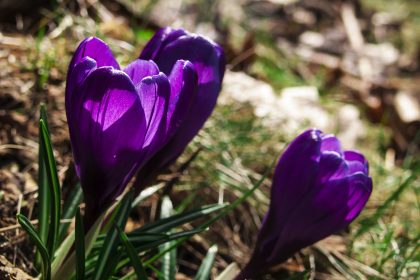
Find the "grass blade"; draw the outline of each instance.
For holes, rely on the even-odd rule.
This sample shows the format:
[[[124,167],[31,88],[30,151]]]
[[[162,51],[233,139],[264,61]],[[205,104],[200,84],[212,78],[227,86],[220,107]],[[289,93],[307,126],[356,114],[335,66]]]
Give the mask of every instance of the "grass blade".
[[[209,205],[195,210],[170,216],[171,217],[161,219],[153,223],[150,223],[140,228],[135,230],[128,235],[144,232],[152,233],[153,232],[166,232],[173,228],[192,221],[210,214],[216,211],[226,208],[228,206],[225,204],[212,204],[214,205]]]
[[[134,246],[136,252],[140,253],[148,250],[156,248],[158,246],[167,242],[174,241],[182,239],[182,240],[187,239],[196,234],[203,232],[201,228],[192,230],[181,232],[171,234],[168,238],[163,239],[159,240],[149,243],[138,246]],[[181,243],[175,242],[171,247],[164,251],[160,252],[151,259],[148,260],[143,263],[144,267],[152,268],[151,263],[152,263],[163,256],[168,252]],[[124,255],[122,259],[118,264],[117,271],[121,270],[123,268],[130,262]],[[129,279],[133,276],[131,272],[125,276],[120,279]],[[129,237],[130,242],[134,245],[131,241]]]
[[[195,278],[193,279],[198,280],[208,280],[210,277],[211,270],[213,266],[218,249],[216,245],[213,245],[208,251],[205,258],[204,258],[202,262]]]
[[[176,246],[171,251],[166,252],[166,250],[174,245],[174,241],[168,242],[160,246],[159,251],[165,251],[166,253],[163,255],[161,269],[162,275],[159,279],[166,280],[174,280],[176,273]],[[171,216],[173,211],[173,206],[171,201],[168,196],[164,196],[162,201],[161,210],[161,219],[167,218]]]
[[[112,275],[115,268],[116,263],[115,256],[117,252],[118,242],[119,244],[118,232],[116,228],[112,227],[107,234],[103,244],[102,250],[100,251],[95,273],[93,280],[99,280],[108,279]],[[114,221],[114,225],[119,227],[124,228],[127,220],[133,198],[133,193],[131,190],[121,201],[116,213]]]
[[[54,254],[59,227],[61,214],[61,192],[57,172],[55,161],[48,131],[46,124],[42,118],[39,123],[41,136],[41,145],[43,145],[43,149],[45,162],[51,201],[51,217],[49,229],[48,233],[47,248],[50,256],[53,256]]]
[[[120,239],[124,246],[132,264],[138,279],[141,280],[147,280],[148,278],[142,263],[133,246],[130,242],[127,236],[121,229],[121,228],[117,227],[119,234]]]
[[[76,250],[76,280],[83,280],[85,277],[85,238],[83,222],[80,212],[80,211],[79,207],[76,212],[75,240]]]
[[[183,213],[177,214],[167,218],[161,219],[155,222],[146,225],[127,234],[130,241],[134,244],[140,243],[144,244],[151,241],[162,240],[162,238],[167,238],[168,236],[167,232],[174,228],[184,224],[188,223],[205,216],[227,207],[227,204],[214,204],[212,205],[208,205],[201,208],[190,211]],[[102,248],[106,236],[102,234],[98,236],[98,237],[95,243],[94,248]]]
[[[204,231],[209,226],[213,223],[227,215],[227,214],[245,200],[256,191],[266,178],[268,172],[265,172],[261,179],[253,185],[253,187],[247,191],[240,197],[226,207],[223,207],[223,210],[215,217],[204,223],[194,230],[197,233]],[[152,263],[161,257],[167,252],[176,247],[180,245],[187,240],[191,236],[186,236],[179,239],[170,247],[166,251],[162,251],[155,255],[151,258],[147,260],[144,264],[146,266]],[[129,274],[126,276],[128,277],[131,275]]]
[[[63,243],[58,249],[56,253],[56,257],[52,264],[52,280],[64,280],[74,276],[76,263],[76,259],[75,252],[70,253],[71,248],[74,248],[73,245],[75,241],[75,231],[72,231],[72,233],[66,237]],[[100,229],[105,217],[105,213],[103,213],[97,220],[87,233],[85,237],[85,256],[88,256],[98,236]],[[85,273],[86,271],[86,264],[85,266]]]
[[[217,280],[230,280],[235,278],[240,272],[238,265],[234,262],[230,264],[214,279]]]
[[[398,200],[400,196],[407,187],[411,185],[411,183],[415,181],[418,177],[416,175],[412,175],[407,178],[387,199],[375,212],[372,216],[365,219],[361,221],[360,222],[361,227],[360,228],[355,235],[355,239],[361,235],[369,230],[372,226],[376,224],[378,219],[383,216],[383,215],[387,209],[391,206],[391,204]]]
[[[18,213],[17,218],[18,222],[25,231],[29,236],[30,238],[35,244],[42,258],[42,279],[46,280],[50,280],[51,276],[51,267],[50,258],[48,252],[39,236],[37,234],[35,229],[30,222],[24,215]]]
[[[83,197],[83,192],[81,188],[80,183],[77,183],[71,192],[69,196],[64,205],[63,210],[62,219],[72,219],[75,215],[77,211],[78,207],[82,201]],[[69,223],[61,223],[59,227],[59,237],[58,239],[60,243],[65,237],[68,229],[70,225]]]
[[[39,134],[39,139],[38,162],[38,190],[39,204],[38,219],[39,223],[38,230],[38,234],[42,242],[45,244],[47,243],[48,235],[48,231],[50,216],[50,211],[51,199],[50,195],[48,178],[47,174],[45,161],[47,160],[45,154],[44,145],[42,145],[42,134],[40,129]],[[43,120],[47,125],[47,118],[44,104],[41,104],[40,109],[40,120]],[[35,265],[40,268],[42,264],[42,256],[37,248],[36,258]]]
[[[129,236],[129,241],[133,243],[135,247],[137,252],[141,252],[149,250],[154,248],[160,245],[168,242],[177,240],[183,238],[188,238],[196,234],[200,233],[204,231],[204,229],[194,229],[192,230],[179,232],[170,234],[166,237],[152,242],[140,244],[134,244],[134,243]],[[172,248],[173,248],[174,243],[171,242],[171,244],[170,248],[166,250],[166,247],[162,252],[162,256]]]

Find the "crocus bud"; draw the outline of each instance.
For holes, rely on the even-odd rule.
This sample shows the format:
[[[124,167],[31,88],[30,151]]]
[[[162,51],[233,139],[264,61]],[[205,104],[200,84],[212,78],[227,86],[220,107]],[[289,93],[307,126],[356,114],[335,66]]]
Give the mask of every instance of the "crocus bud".
[[[193,64],[198,76],[198,87],[196,95],[193,99],[188,96],[189,89],[181,84],[177,79],[170,79],[172,89],[179,90],[187,92],[180,95],[181,99],[177,100],[178,105],[176,109],[169,109],[168,119],[171,115],[176,115],[175,121],[172,121],[167,129],[167,142],[161,150],[149,160],[145,166],[141,169],[139,178],[142,179],[155,174],[171,163],[181,154],[188,144],[203,126],[215,107],[217,98],[221,89],[221,85],[225,70],[225,59],[223,51],[221,47],[207,38],[194,34],[189,33],[181,29],[173,29],[168,27],[160,30],[154,36],[148,43],[140,55],[140,59],[148,59],[154,61],[158,66],[161,71],[168,75],[173,69],[180,68],[179,60],[189,61]]]
[[[247,265],[237,277],[236,280],[252,279],[268,271],[270,267],[285,261],[299,250],[345,228],[357,217],[367,202],[372,190],[372,181],[368,174],[368,163],[362,154],[355,151],[342,151],[339,140],[332,135],[324,134],[320,130],[312,129],[306,131],[300,135],[290,144],[281,157],[277,165],[273,178],[270,207],[263,220],[252,257]]]
[[[77,49],[70,63],[67,77],[66,94],[66,110],[72,147],[76,169],[83,189],[86,205],[85,221],[89,227],[124,189],[132,176],[152,156],[166,144],[170,135],[174,134],[179,122],[183,121],[184,117],[197,93],[198,81],[195,66],[187,60],[176,60],[170,69],[165,68],[165,73],[161,71],[156,63],[149,60],[137,59],[122,70],[107,45],[99,39],[91,37],[84,40]]]

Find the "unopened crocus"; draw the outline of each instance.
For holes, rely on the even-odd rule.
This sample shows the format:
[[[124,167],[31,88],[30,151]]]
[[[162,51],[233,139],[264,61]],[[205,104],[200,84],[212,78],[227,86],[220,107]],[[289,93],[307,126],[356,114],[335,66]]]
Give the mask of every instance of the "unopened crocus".
[[[367,202],[372,190],[372,181],[368,174],[368,163],[361,153],[354,151],[343,151],[337,138],[332,135],[324,134],[319,130],[313,129],[304,132],[293,141],[285,151],[278,163],[274,174],[271,192],[271,200],[269,209],[264,218],[259,233],[252,257],[247,265],[235,280],[252,279],[265,273],[274,265],[284,262],[299,250],[316,242],[347,227],[359,214]]]
[[[192,120],[191,114],[197,114],[195,118],[205,121],[209,115],[208,108],[213,108],[218,92],[212,92],[215,96],[210,105],[204,106],[203,113],[195,109],[200,91],[203,78],[203,69],[208,69],[209,65],[201,65],[196,61],[207,61],[208,52],[200,53],[194,52],[198,48],[205,48],[211,46],[221,52],[220,48],[215,44],[202,37],[177,30],[189,37],[199,38],[200,44],[183,46],[196,55],[191,57],[178,55],[177,51],[182,52],[182,47],[165,57],[165,63],[158,65],[159,60],[154,61],[147,57],[137,59],[121,70],[108,46],[98,38],[91,37],[84,40],[77,49],[70,63],[67,77],[66,94],[66,110],[74,159],[77,173],[80,178],[86,204],[85,218],[88,225],[92,224],[97,217],[120,195],[132,177],[151,157],[164,148],[183,125]],[[216,64],[213,68],[221,69],[223,77],[224,65]],[[155,42],[153,38],[146,50],[150,51]],[[164,53],[161,45],[152,49]],[[188,131],[188,136],[194,137],[191,131],[197,126],[192,124],[193,128]],[[212,73],[219,78],[218,73]]]

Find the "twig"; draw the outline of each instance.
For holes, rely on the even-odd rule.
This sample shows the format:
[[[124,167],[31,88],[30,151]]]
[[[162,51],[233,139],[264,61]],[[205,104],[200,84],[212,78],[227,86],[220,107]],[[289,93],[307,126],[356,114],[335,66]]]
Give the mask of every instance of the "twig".
[[[362,50],[365,44],[363,36],[361,30],[360,26],[356,17],[353,4],[349,3],[343,3],[341,11],[341,15],[346,32],[351,46],[354,50],[359,56],[358,63],[358,67],[361,77],[363,81],[371,81],[373,76],[373,72],[372,65],[369,59],[363,56]]]
[[[364,45],[364,38],[363,38],[359,24],[355,15],[354,6],[350,3],[343,3],[341,11],[341,15],[347,35],[351,44],[352,48],[359,51]]]

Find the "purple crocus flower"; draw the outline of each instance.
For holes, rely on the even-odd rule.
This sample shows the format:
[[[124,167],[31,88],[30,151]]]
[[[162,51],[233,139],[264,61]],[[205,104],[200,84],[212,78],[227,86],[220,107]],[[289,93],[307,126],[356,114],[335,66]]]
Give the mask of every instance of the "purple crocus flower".
[[[167,27],[158,31],[148,43],[140,55],[140,59],[149,59],[155,62],[163,73],[168,74],[173,68],[176,61],[180,59],[190,61],[194,66],[198,76],[198,86],[197,93],[194,99],[190,98],[185,98],[182,106],[178,106],[179,110],[169,109],[172,114],[177,115],[177,122],[173,122],[168,129],[168,141],[162,149],[148,161],[139,174],[139,178],[144,179],[153,177],[157,173],[170,164],[181,154],[188,144],[203,126],[215,107],[217,98],[221,89],[221,85],[225,70],[225,56],[222,48],[210,40],[198,35],[189,33],[181,29],[174,29]],[[179,87],[179,81],[171,81],[171,87]],[[148,182],[145,179],[143,183]]]
[[[368,163],[362,154],[355,151],[342,151],[339,140],[335,136],[328,134],[323,134],[320,130],[312,129],[304,132],[291,143],[280,159],[275,170],[271,192],[271,201],[269,209],[262,223],[252,257],[247,265],[237,277],[236,280],[251,279],[268,271],[270,267],[285,261],[299,250],[345,228],[357,217],[367,202],[372,190],[372,181],[368,174]]]
[[[184,138],[194,137],[198,130],[196,120],[205,121],[214,105],[218,92],[208,90],[205,98],[210,99],[209,104],[204,104],[206,99],[198,96],[203,94],[202,85],[206,82],[211,83],[214,79],[218,79],[218,86],[212,85],[219,90],[224,68],[220,64],[209,66],[213,61],[208,61],[209,51],[197,52],[197,48],[205,48],[211,46],[213,50],[221,53],[220,48],[202,37],[177,30],[185,36],[201,42],[194,45],[182,45],[174,49],[168,46],[169,51],[165,52],[162,45],[152,48],[156,41],[156,35],[147,46],[144,53],[154,51],[159,52],[165,61],[154,61],[145,55],[129,64],[125,69],[121,70],[109,47],[100,39],[92,37],[85,39],[78,47],[70,63],[67,77],[66,96],[66,110],[74,159],[77,173],[80,178],[86,204],[85,218],[89,226],[124,189],[130,179],[153,156],[173,139],[182,125]],[[202,113],[195,108],[199,105],[203,105]],[[178,52],[188,52],[192,55],[178,55]],[[221,70],[212,72],[213,67]],[[167,152],[173,154],[171,148]],[[197,114],[194,119],[191,114]]]

